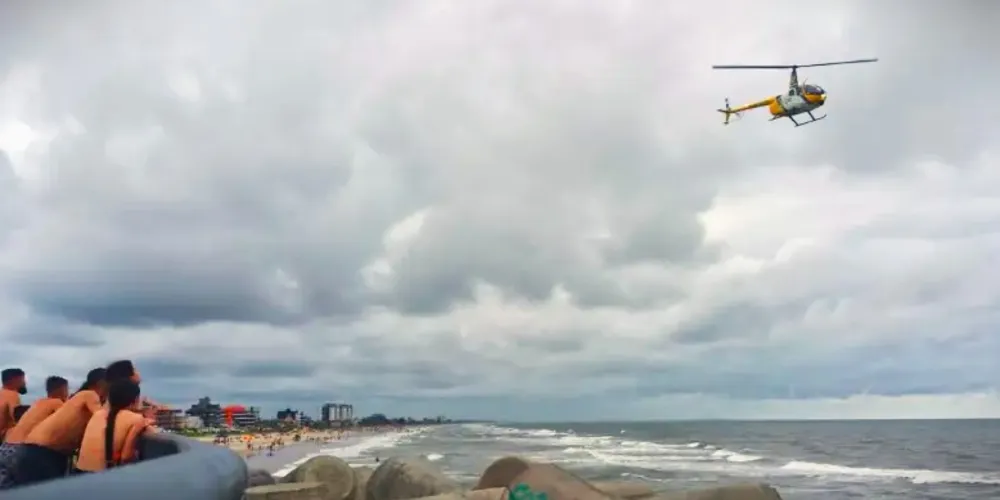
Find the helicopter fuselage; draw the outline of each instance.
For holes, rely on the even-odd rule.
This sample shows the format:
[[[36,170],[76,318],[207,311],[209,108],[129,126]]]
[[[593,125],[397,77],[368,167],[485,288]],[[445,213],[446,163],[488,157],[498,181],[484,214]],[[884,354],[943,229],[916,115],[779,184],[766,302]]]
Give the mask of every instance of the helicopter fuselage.
[[[825,117],[817,117],[813,115],[812,111],[824,105],[826,98],[826,92],[821,87],[813,85],[797,85],[790,88],[789,92],[730,109],[727,98],[725,108],[717,111],[724,113],[726,118],[724,123],[728,124],[730,115],[737,115],[748,110],[766,107],[772,116],[771,121],[781,118],[789,118],[796,126],[820,120]],[[793,117],[801,114],[808,114],[809,122],[801,123]]]
[[[773,97],[768,105],[768,110],[774,119],[788,117],[810,112],[824,105],[825,101],[825,95],[800,94],[791,94],[787,93],[777,95]]]

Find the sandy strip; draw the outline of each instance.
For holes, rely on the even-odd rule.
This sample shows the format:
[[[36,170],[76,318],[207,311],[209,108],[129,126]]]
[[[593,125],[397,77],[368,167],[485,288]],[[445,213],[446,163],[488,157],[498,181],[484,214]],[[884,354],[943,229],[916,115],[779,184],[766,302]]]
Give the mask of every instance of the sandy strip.
[[[323,450],[332,450],[354,446],[372,438],[372,434],[348,437],[328,442],[315,442],[295,443],[276,450],[270,457],[266,452],[257,454],[246,459],[249,468],[265,470],[277,476],[282,476],[291,469],[318,454]]]
[[[277,450],[270,456],[265,452],[246,458],[247,466],[252,469],[260,469],[265,470],[273,474],[288,465],[309,456],[317,454],[321,450],[335,445],[332,444],[308,442],[310,443],[296,443]]]

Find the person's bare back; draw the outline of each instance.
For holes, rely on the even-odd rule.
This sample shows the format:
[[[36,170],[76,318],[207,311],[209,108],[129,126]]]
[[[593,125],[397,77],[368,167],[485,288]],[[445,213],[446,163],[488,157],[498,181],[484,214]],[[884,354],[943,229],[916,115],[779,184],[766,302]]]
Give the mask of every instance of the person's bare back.
[[[144,416],[140,413],[130,410],[122,410],[117,413],[113,432],[112,448],[113,466],[133,461],[137,456],[137,446],[139,438],[145,434],[155,432],[153,428],[149,427]],[[80,471],[93,472],[107,469],[105,432],[107,427],[109,410],[101,410],[92,417],[85,431],[76,465]]]
[[[0,442],[4,441],[6,433],[15,426],[17,420],[14,414],[15,408],[21,405],[21,400],[20,396],[27,392],[24,371],[19,368],[8,368],[0,371],[0,381],[2,381],[2,388],[0,388]]]
[[[35,402],[7,434],[5,442],[11,444],[20,444],[26,439],[31,430],[62,407],[64,403],[61,399],[55,398],[46,398]]]
[[[59,409],[32,429],[24,440],[24,444],[31,444],[48,448],[66,454],[72,454],[79,446],[83,438],[84,431],[93,414],[100,410],[102,406],[100,397],[95,391],[85,390],[79,392],[73,396]]]
[[[14,410],[20,404],[20,395],[15,391],[4,388],[0,390],[0,442],[5,441],[5,433],[15,425]]]

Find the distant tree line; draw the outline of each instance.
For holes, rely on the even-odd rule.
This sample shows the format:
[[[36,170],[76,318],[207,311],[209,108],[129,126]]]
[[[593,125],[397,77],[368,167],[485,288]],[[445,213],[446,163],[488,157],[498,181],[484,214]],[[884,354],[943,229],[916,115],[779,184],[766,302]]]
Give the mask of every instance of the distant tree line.
[[[411,417],[403,417],[391,418],[381,413],[376,413],[362,418],[357,421],[357,425],[364,426],[375,426],[396,425],[400,426],[413,425],[427,425],[451,423],[452,421],[443,417],[431,418],[425,418],[418,420]]]
[[[348,428],[359,426],[398,426],[447,424],[457,422],[443,417],[415,419],[411,417],[388,417],[380,412],[352,421],[334,421],[330,422],[318,421],[297,421],[273,419],[261,420],[250,425],[241,426],[234,430],[210,428],[204,429],[186,429],[176,431],[182,434],[191,436],[212,435],[224,436],[232,432],[262,432],[289,431],[304,426],[318,430]]]

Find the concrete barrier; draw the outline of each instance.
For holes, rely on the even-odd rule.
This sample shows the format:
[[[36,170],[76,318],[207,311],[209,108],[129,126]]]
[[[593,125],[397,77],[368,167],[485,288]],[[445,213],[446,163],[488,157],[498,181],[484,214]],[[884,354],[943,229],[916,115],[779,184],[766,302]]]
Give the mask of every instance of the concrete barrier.
[[[0,496],[5,500],[64,500],[73,498],[103,500],[241,500],[248,483],[248,473],[245,460],[228,449],[174,435],[164,433],[152,436],[143,440],[141,454],[143,461],[99,473],[85,474],[4,491]]]

